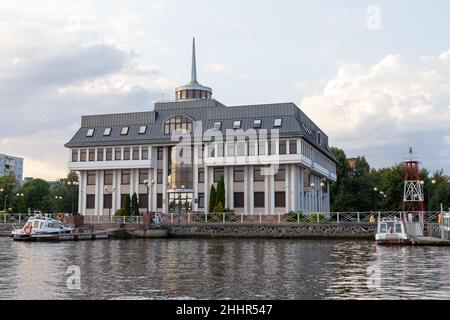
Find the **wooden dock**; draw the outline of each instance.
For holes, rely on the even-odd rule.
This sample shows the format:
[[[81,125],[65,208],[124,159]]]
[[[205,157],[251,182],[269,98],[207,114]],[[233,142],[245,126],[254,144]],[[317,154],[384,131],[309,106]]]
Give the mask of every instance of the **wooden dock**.
[[[414,246],[450,246],[450,240],[443,240],[438,238],[430,237],[412,237],[411,239],[413,247]]]

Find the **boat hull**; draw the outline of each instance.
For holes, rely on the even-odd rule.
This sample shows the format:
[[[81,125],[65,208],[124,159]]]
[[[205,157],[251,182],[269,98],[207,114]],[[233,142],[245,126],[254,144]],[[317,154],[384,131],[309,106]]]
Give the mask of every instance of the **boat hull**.
[[[412,241],[409,239],[384,239],[382,240],[376,240],[376,243],[379,245],[392,246],[401,245],[399,246],[406,245],[412,245]]]

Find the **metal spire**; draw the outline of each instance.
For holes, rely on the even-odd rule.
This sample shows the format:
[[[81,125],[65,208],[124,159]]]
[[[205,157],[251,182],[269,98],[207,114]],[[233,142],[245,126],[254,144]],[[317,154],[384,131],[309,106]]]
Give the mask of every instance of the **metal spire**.
[[[195,36],[193,39],[192,57],[192,62],[191,79],[191,83],[197,83],[197,76],[196,61],[195,44]]]

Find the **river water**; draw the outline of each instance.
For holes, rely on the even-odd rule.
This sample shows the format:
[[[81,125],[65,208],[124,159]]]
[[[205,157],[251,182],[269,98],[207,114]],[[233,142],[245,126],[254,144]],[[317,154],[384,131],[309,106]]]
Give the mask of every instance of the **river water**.
[[[81,242],[39,243],[16,243],[7,238],[0,238],[0,299],[374,299],[450,298],[450,248],[441,247],[380,247],[369,241],[311,241],[289,240],[209,240],[195,239],[143,240],[112,240]]]

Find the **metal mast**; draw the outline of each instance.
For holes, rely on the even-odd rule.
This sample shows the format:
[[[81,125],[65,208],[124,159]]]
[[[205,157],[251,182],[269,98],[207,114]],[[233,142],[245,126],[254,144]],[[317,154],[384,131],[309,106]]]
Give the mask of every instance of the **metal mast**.
[[[403,213],[414,213],[418,214],[418,218],[423,224],[424,214],[424,197],[423,186],[424,184],[420,176],[420,169],[419,162],[413,152],[414,151],[410,147],[408,156],[404,163],[405,169],[404,189],[403,206]]]

